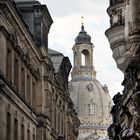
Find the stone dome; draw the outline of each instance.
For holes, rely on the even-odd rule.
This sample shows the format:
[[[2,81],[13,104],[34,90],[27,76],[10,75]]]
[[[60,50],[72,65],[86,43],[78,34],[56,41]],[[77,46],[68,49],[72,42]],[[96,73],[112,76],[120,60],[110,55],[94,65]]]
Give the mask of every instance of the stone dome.
[[[69,84],[71,97],[73,101],[75,106],[75,110],[77,111],[78,115],[83,117],[84,116],[102,117],[110,117],[110,110],[112,103],[111,98],[108,92],[108,89],[106,85],[104,86],[95,78],[91,79],[84,78],[80,79],[82,80],[76,79],[71,80]]]
[[[72,72],[72,79],[69,83],[69,90],[71,98],[74,104],[74,106],[80,120],[81,124],[79,128],[79,135],[77,139],[78,140],[86,140],[91,139],[96,140],[102,138],[102,139],[106,137],[107,135],[107,129],[111,122],[111,117],[110,112],[112,104],[112,102],[108,89],[106,85],[104,87],[96,78],[96,72],[94,68],[93,61],[93,46],[94,46],[91,42],[91,38],[84,29],[84,27],[82,23],[81,30],[75,40],[75,44],[72,49],[73,51],[74,61],[74,66]],[[100,137],[95,137],[95,136],[99,136]]]
[[[81,30],[75,40],[75,44],[93,44],[91,43],[91,39],[90,34],[89,36],[85,30],[84,31],[84,27],[82,24],[81,29]]]

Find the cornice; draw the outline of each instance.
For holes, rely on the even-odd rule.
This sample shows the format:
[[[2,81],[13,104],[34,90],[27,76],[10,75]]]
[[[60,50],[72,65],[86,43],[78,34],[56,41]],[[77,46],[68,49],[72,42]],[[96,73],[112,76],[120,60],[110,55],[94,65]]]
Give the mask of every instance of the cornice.
[[[10,36],[10,35],[4,26],[0,26],[0,32],[7,38],[11,37]]]
[[[107,12],[110,16],[110,14],[114,9],[122,9],[123,6],[124,8],[124,3],[118,3],[118,4],[110,6],[107,8]]]
[[[25,99],[26,98],[22,98],[24,97],[12,86],[11,82],[8,81],[3,73],[0,71],[0,89],[2,92],[2,94],[12,101],[13,101],[13,96],[11,92],[15,93],[15,94],[24,104],[32,113],[34,115],[36,115],[36,111],[35,110]],[[22,113],[24,113],[30,118],[32,117],[26,114],[28,113],[25,113],[23,109],[18,105],[16,103],[16,102],[13,103],[16,105],[17,105],[20,110],[24,112]],[[31,120],[36,124],[37,124],[32,118]],[[9,90],[10,87],[10,92]]]
[[[21,59],[30,71],[35,78],[38,79],[39,79],[39,72],[36,70],[35,69],[31,63],[29,59],[27,54],[24,53],[24,52],[18,44],[16,44],[12,38],[12,34],[8,33],[8,32],[4,26],[0,26],[0,32],[3,33],[6,38],[12,45],[11,45],[16,52],[20,57]]]

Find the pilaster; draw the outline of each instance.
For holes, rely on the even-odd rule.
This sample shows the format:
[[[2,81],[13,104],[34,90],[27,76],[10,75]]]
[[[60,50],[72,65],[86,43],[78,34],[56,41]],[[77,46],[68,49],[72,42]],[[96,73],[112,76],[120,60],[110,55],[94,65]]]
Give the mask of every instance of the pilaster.
[[[0,30],[0,45],[1,43],[0,48],[0,68],[1,72],[5,74],[6,76],[6,54],[7,50],[6,45],[6,39],[2,32]]]

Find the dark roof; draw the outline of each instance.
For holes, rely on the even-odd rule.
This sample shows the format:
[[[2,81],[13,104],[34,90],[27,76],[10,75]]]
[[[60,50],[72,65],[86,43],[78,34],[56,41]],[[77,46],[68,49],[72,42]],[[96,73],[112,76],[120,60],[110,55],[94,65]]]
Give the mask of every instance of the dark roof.
[[[90,34],[89,36],[85,30],[84,31],[84,26],[82,23],[81,30],[75,40],[75,43],[78,44],[90,44],[91,46],[92,42],[91,44],[91,39]]]

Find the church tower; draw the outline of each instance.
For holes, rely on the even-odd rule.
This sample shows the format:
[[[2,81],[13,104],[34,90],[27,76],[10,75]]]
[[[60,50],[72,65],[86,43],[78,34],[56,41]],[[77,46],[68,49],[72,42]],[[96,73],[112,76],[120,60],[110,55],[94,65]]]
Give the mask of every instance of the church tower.
[[[80,78],[85,78],[85,77],[90,79],[96,76],[96,73],[93,66],[93,47],[94,47],[92,43],[91,42],[91,38],[84,29],[84,26],[82,22],[81,30],[75,40],[75,45],[73,47],[74,62],[74,66],[72,74],[72,78],[74,79],[79,77]]]
[[[104,87],[96,78],[96,72],[93,63],[93,50],[94,46],[92,42],[91,41],[91,36],[87,34],[87,33],[84,28],[84,24],[82,22],[81,30],[75,40],[75,43],[72,49],[73,51],[74,60],[74,64],[72,72],[72,79],[69,83],[69,85],[70,95],[74,104],[76,112],[78,113],[78,116],[81,122],[81,125],[79,129],[79,135],[78,140],[90,140],[107,139],[107,133],[106,131],[108,126],[111,122],[110,109],[112,104],[108,89],[106,85]]]

